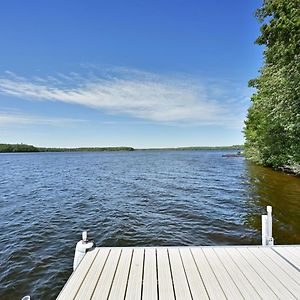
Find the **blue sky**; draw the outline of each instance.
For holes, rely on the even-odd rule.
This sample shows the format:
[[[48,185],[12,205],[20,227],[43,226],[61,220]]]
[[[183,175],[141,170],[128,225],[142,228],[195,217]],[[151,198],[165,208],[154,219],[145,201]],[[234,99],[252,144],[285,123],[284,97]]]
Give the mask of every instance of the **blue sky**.
[[[256,8],[261,5],[261,1],[216,0],[204,1],[163,0],[141,1],[57,1],[20,1],[12,0],[1,3],[0,16],[0,143],[26,143],[42,146],[68,147],[87,146],[169,147],[203,145],[227,145],[243,143],[243,121],[250,103],[249,97],[253,91],[247,87],[248,80],[256,76],[262,61],[262,49],[253,43],[259,33],[259,25],[253,15]]]

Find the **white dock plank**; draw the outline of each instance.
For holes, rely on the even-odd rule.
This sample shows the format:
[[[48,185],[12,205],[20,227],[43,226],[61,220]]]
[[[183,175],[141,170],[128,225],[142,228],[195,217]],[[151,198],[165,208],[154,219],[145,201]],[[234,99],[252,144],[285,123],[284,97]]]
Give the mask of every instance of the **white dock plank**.
[[[284,246],[286,247],[279,247],[283,249],[284,249],[292,255],[293,255],[293,256],[298,262],[299,265],[300,261],[299,253],[297,253],[298,251],[292,247]]]
[[[68,299],[73,300],[77,293],[85,277],[95,258],[99,250],[100,249],[96,248],[86,254],[81,262],[77,268],[72,274],[68,281],[59,295],[58,294],[57,300],[64,300]]]
[[[300,274],[299,269],[300,247],[294,246],[254,247],[237,246],[233,247],[191,247],[126,248],[97,248],[87,253],[77,269],[73,273],[58,297],[59,300],[84,300],[95,299],[100,300],[105,299],[116,300],[120,299],[131,300],[158,300],[236,299],[300,299]]]
[[[168,250],[171,269],[173,280],[176,299],[177,300],[192,300],[192,299],[189,286],[182,263],[180,255],[179,250],[178,248],[170,248]]]
[[[133,250],[133,254],[130,272],[129,275],[127,290],[126,295],[126,300],[141,300],[142,284],[143,271],[144,255],[144,249],[140,248],[137,248]]]
[[[204,254],[201,248],[191,248],[191,251],[196,263],[198,269],[202,278],[207,291],[209,295],[210,299],[226,299],[225,295],[216,277],[204,255]]]
[[[275,251],[279,253],[292,263],[295,266],[299,269],[300,269],[300,256],[299,256],[291,251],[290,251],[289,247],[282,247],[276,246],[274,249]]]
[[[230,276],[226,270],[223,264],[212,248],[203,248],[203,252],[206,257],[206,258],[210,265],[222,288],[224,293],[228,299],[241,299],[243,298],[239,290]]]
[[[127,286],[127,281],[128,279],[130,266],[132,257],[133,249],[131,248],[123,248],[115,276],[112,285],[111,290],[109,295],[109,299],[112,300],[120,299],[124,299]]]
[[[243,248],[239,248],[238,250],[242,255],[251,265],[260,275],[263,279],[271,288],[278,297],[282,299],[296,299],[290,292],[281,282],[281,281],[276,278],[274,274],[263,265],[255,256],[252,252],[253,249]]]
[[[180,248],[180,252],[184,267],[189,284],[191,291],[191,292],[193,299],[209,299],[208,295],[204,286],[203,281],[198,271],[197,267],[195,263],[192,255],[189,248]]]
[[[78,300],[84,300],[89,299],[91,298],[103,269],[104,266],[110,251],[110,249],[108,248],[100,248],[95,259],[84,280],[77,294],[75,299]]]
[[[284,284],[284,285],[290,292],[292,294],[297,298],[297,296],[300,296],[300,281],[296,282],[275,262],[274,264],[273,260],[265,253],[269,252],[273,252],[272,249],[268,248],[264,249],[264,250],[256,248],[252,248],[254,249],[251,249],[252,254],[265,265],[268,270],[281,282]],[[284,268],[292,269],[294,267],[290,266],[287,262],[284,262]],[[282,259],[278,257],[277,261]]]
[[[293,253],[293,254],[296,258],[297,263],[296,265],[299,269],[300,267],[300,247],[287,247],[290,252]]]
[[[244,298],[247,299],[256,300],[261,299],[254,287],[253,287],[242,272],[229,255],[224,249],[225,248],[216,248],[212,249],[214,250],[218,257],[222,262],[227,271],[237,286],[238,286],[241,293]]]
[[[148,248],[150,249],[145,249],[144,266],[143,282],[142,299],[145,300],[156,300],[158,299],[157,290],[157,279],[156,258],[156,252],[154,248]]]
[[[107,260],[94,292],[92,299],[99,300],[105,299],[106,300],[109,294],[110,290],[114,277],[115,273],[119,260],[121,252],[121,248],[111,248],[111,252],[110,252]]]
[[[262,299],[278,299],[278,298],[271,289],[265,282],[257,273],[255,269],[253,269],[249,262],[238,252],[237,248],[224,248],[224,249],[229,255],[245,276],[251,284],[255,289]]]
[[[268,248],[259,248],[260,251],[263,252],[264,255],[272,259],[273,263],[277,264],[290,278],[292,280],[293,280],[300,285],[300,272],[296,270],[296,268],[292,266],[283,258],[279,255],[275,251]],[[270,250],[272,251],[267,251]]]
[[[300,257],[300,246],[291,246],[289,247],[288,247],[290,251],[291,251],[298,257]]]
[[[157,251],[157,257],[158,279],[158,285],[159,299],[169,300],[173,300],[175,299],[171,272],[170,268],[169,259],[168,255],[167,248],[158,248]]]

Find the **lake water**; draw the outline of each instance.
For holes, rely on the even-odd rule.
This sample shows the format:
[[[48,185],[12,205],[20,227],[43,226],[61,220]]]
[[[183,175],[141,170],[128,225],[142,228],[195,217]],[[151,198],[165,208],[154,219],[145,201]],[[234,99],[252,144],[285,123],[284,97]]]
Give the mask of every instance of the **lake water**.
[[[89,236],[95,240],[98,246],[132,246],[260,244],[260,216],[265,212],[265,205],[272,205],[274,214],[274,233],[275,243],[300,244],[300,178],[295,177],[251,164],[243,158],[222,158],[222,151],[135,151],[130,152],[68,153],[0,154],[0,161],[0,246],[0,299],[18,299],[29,293],[33,299],[54,299],[57,295],[72,272],[72,263],[76,243],[81,237],[81,230],[88,230]]]

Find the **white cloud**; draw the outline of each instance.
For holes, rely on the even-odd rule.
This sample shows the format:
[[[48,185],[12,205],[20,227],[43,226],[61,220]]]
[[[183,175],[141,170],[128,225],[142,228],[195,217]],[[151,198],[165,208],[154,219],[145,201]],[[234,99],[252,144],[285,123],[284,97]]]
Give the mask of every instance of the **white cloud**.
[[[164,123],[210,125],[241,126],[245,111],[245,104],[242,105],[239,97],[234,89],[215,82],[211,83],[199,80],[192,79],[187,76],[161,76],[136,70],[120,69],[110,69],[112,70],[96,74],[90,72],[85,76],[76,73],[60,74],[56,76],[36,77],[29,79],[18,76],[11,72],[6,72],[5,77],[0,78],[0,93],[25,99],[44,101],[58,101],[86,106],[92,108],[101,110],[111,114],[123,114],[141,119]]]
[[[41,116],[27,115],[16,112],[4,112],[6,113],[1,112],[0,115],[0,127],[4,127],[8,125],[41,125],[62,126],[71,125],[75,123],[81,122],[85,122],[85,120],[76,119],[60,118],[46,118]]]

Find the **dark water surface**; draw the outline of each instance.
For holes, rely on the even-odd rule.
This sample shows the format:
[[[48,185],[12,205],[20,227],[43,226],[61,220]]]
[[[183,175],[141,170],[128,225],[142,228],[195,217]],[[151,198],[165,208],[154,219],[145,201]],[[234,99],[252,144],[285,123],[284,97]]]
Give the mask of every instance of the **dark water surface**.
[[[71,273],[75,244],[80,239],[82,230],[88,230],[89,236],[95,240],[98,246],[131,246],[260,244],[260,215],[265,212],[265,205],[272,205],[274,214],[274,233],[275,243],[293,244],[300,243],[300,178],[295,177],[254,165],[241,158],[221,158],[222,152],[216,151],[136,151],[132,152],[70,153],[0,154],[0,255],[0,299],[18,299],[27,294],[31,295],[33,299],[55,299]]]

